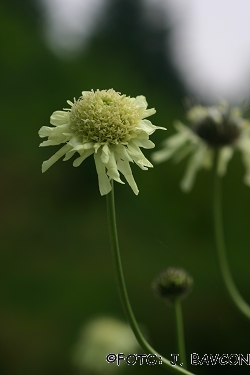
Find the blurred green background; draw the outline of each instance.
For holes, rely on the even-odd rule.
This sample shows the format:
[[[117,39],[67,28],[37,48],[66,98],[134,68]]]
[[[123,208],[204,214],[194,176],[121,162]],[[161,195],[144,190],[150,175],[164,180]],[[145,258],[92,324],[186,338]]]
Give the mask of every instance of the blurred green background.
[[[167,127],[167,132],[157,131],[151,138],[159,149],[161,140],[173,133],[173,121],[178,118],[184,120],[183,99],[189,95],[176,72],[166,47],[171,29],[163,23],[150,23],[144,16],[141,0],[114,0],[107,2],[102,23],[98,24],[86,47],[72,57],[60,58],[47,47],[42,30],[44,10],[33,0],[2,0],[0,5],[1,85],[1,122],[2,136],[0,165],[1,171],[0,197],[1,201],[0,230],[1,235],[0,354],[0,375],[74,375],[78,373],[71,360],[72,349],[78,339],[81,327],[93,317],[107,314],[124,320],[113,273],[107,227],[105,197],[100,197],[93,159],[89,158],[78,168],[72,168],[72,162],[58,162],[43,175],[40,164],[55,152],[56,147],[38,148],[40,141],[37,133],[41,126],[48,125],[51,113],[66,106],[66,100],[80,96],[82,90],[111,88],[131,96],[146,95],[150,108],[155,107],[158,111],[151,119],[154,124]],[[133,165],[133,173],[141,193],[136,197],[128,185],[115,184],[118,226],[125,277],[135,316],[144,326],[153,347],[167,357],[176,352],[173,309],[166,306],[151,293],[150,285],[155,276],[168,266],[184,267],[193,277],[196,284],[190,296],[183,304],[188,358],[194,352],[200,354],[249,353],[250,325],[233,306],[227,295],[220,276],[214,244],[211,205],[211,173],[200,171],[194,188],[190,194],[183,194],[179,188],[179,182],[185,170],[186,162],[175,165],[168,161],[146,172]],[[229,172],[224,179],[224,210],[226,237],[230,262],[236,283],[246,300],[250,301],[249,284],[249,230],[250,190],[242,184],[243,168],[240,157],[237,153],[229,166]],[[126,366],[123,374],[163,374],[167,372],[159,366]],[[212,373],[243,374],[250,373],[247,365],[239,366],[213,366]],[[211,374],[211,365],[188,367],[197,374]],[[150,153],[146,150],[144,154],[150,158]]]

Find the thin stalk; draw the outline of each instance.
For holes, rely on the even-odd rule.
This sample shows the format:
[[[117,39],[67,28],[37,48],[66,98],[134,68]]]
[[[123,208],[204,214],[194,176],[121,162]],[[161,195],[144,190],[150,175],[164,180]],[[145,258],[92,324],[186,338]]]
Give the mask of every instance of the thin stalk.
[[[174,302],[175,315],[176,325],[177,340],[179,355],[180,353],[180,360],[183,364],[183,368],[187,368],[186,354],[185,347],[185,340],[183,323],[182,308],[181,302],[180,298],[176,298]]]
[[[215,238],[219,261],[220,268],[223,280],[227,290],[231,298],[236,306],[241,312],[244,315],[250,320],[250,307],[243,298],[237,288],[234,281],[230,269],[226,249],[224,235],[223,227],[222,210],[222,187],[221,178],[218,174],[216,169],[218,156],[218,152],[217,151],[214,164],[214,179],[213,200],[214,222]]]
[[[158,361],[162,361],[162,366],[169,370],[171,372],[175,374],[180,373],[178,374],[194,375],[194,374],[178,366],[171,366],[170,361],[161,356],[158,352],[153,349],[143,336],[138,325],[132,310],[128,296],[124,278],[120,254],[117,230],[115,209],[114,192],[114,185],[112,182],[112,190],[107,196],[107,212],[109,228],[111,248],[113,257],[118,289],[121,301],[126,315],[129,323],[139,344],[146,354],[152,354],[157,356]]]

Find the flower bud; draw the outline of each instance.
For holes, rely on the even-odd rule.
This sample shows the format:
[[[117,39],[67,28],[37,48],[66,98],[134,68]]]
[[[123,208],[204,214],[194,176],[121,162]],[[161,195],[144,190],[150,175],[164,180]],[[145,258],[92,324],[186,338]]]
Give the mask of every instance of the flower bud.
[[[180,268],[169,267],[161,273],[154,281],[152,285],[153,290],[156,295],[168,302],[173,303],[176,298],[185,298],[191,290],[193,284],[193,280],[191,276],[184,270]]]

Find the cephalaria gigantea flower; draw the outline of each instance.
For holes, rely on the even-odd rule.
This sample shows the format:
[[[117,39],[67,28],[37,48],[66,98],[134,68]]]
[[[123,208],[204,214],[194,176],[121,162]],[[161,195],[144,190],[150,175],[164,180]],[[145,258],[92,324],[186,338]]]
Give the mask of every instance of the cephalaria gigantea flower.
[[[87,323],[81,330],[79,339],[72,351],[72,360],[74,365],[79,369],[80,373],[84,374],[89,373],[99,375],[116,374],[124,367],[115,365],[115,354],[108,354],[111,353],[124,353],[125,358],[130,353],[136,353],[139,349],[136,339],[129,325],[126,323],[112,317],[106,317],[102,317],[96,318]],[[115,366],[110,366],[111,362]],[[120,361],[124,363],[126,361]]]
[[[120,183],[124,183],[120,178],[120,172],[122,173],[135,194],[139,192],[130,167],[130,162],[135,162],[142,170],[146,170],[153,165],[146,159],[139,147],[149,149],[154,147],[154,143],[149,140],[149,136],[157,129],[166,129],[155,126],[146,118],[152,115],[156,112],[153,108],[147,110],[147,102],[145,96],[139,96],[132,98],[121,94],[110,88],[109,90],[83,91],[81,97],[73,102],[67,101],[70,107],[61,111],[55,111],[51,116],[50,121],[53,127],[43,126],[39,131],[39,136],[43,138],[48,136],[48,139],[40,144],[40,146],[47,146],[65,144],[53,156],[42,164],[42,172],[44,172],[63,156],[65,161],[69,159],[76,153],[80,155],[73,161],[73,166],[77,167],[89,156],[93,154],[98,177],[100,193],[104,195],[108,194],[111,190],[111,179]]]
[[[218,156],[216,168],[218,175],[222,176],[226,173],[228,162],[232,157],[235,150],[239,150],[242,155],[242,159],[246,170],[244,178],[245,183],[250,187],[250,122],[242,117],[242,113],[240,108],[234,107],[230,108],[228,104],[223,101],[216,106],[206,107],[198,105],[191,108],[187,113],[187,118],[191,126],[187,126],[178,121],[175,125],[177,133],[164,141],[162,150],[157,151],[153,153],[152,158],[153,162],[161,162],[173,157],[176,162],[178,162],[188,155],[189,157],[188,165],[184,176],[181,182],[181,187],[183,191],[190,191],[193,186],[197,172],[202,168],[210,168],[213,164],[215,153],[217,150]]]

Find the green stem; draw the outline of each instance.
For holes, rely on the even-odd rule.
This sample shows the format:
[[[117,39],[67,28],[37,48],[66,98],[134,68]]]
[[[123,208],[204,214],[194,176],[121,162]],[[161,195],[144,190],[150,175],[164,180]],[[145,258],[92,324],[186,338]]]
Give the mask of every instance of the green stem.
[[[215,235],[216,245],[218,253],[219,263],[223,279],[227,290],[234,303],[237,307],[246,317],[250,319],[250,307],[245,301],[239,292],[235,284],[231,273],[227,256],[224,235],[223,227],[222,210],[222,196],[221,191],[222,189],[221,178],[218,174],[216,169],[218,158],[218,154],[216,151],[216,155],[214,165],[214,182],[213,201],[214,219]]]
[[[190,375],[195,375],[190,372],[178,366],[171,366],[170,361],[161,356],[158,352],[153,349],[145,339],[142,334],[139,328],[134,315],[130,304],[124,279],[121,260],[119,248],[118,236],[117,231],[115,210],[114,193],[114,186],[112,182],[112,190],[107,196],[107,212],[109,228],[111,246],[115,269],[116,274],[119,293],[121,301],[129,323],[139,344],[146,354],[153,354],[157,356],[158,360],[162,360],[162,365],[171,372],[177,374],[175,373]]]
[[[183,324],[182,307],[180,298],[176,298],[174,302],[175,315],[176,321],[176,326],[177,338],[178,348],[180,356],[180,359],[183,364],[184,368],[187,368],[187,365],[185,348],[184,329]]]

